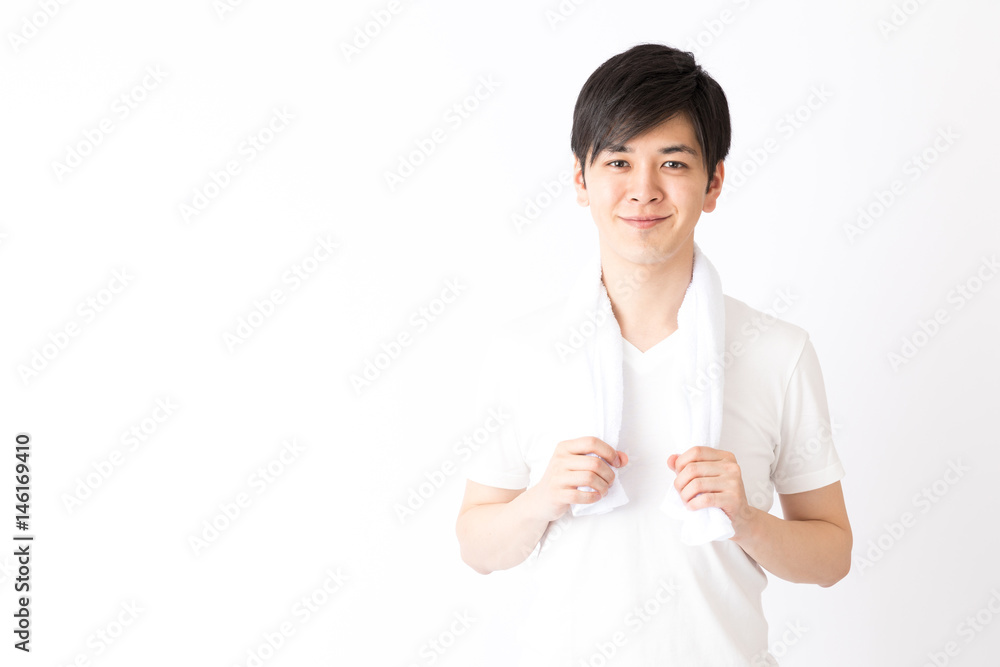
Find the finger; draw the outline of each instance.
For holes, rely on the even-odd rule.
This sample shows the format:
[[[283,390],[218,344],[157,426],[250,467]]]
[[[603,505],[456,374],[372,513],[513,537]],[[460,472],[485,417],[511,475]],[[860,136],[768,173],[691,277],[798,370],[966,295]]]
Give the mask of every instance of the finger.
[[[601,458],[592,454],[568,454],[559,458],[555,465],[554,471],[556,481],[562,485],[568,485],[570,481],[578,479],[581,474],[589,478],[599,478],[609,485],[614,481],[615,471]]]
[[[720,451],[721,458],[712,460],[697,460],[689,463],[676,473],[675,486],[679,489],[690,480],[701,477],[708,478],[719,478],[723,480],[741,480],[742,471],[731,452]]]
[[[590,487],[603,496],[608,490],[612,482],[606,479],[598,473],[587,471],[568,471],[565,476],[560,478],[559,486],[576,488],[579,487]]]
[[[674,481],[674,486],[680,492],[693,482],[697,480],[716,480],[721,477],[722,472],[715,462],[695,461],[684,467],[677,475]]]
[[[691,510],[696,510],[711,507],[721,507],[721,494],[712,492],[703,492],[686,501],[687,508]]]
[[[598,501],[602,498],[602,494],[598,492],[591,492],[575,489],[567,490],[565,496],[567,504],[591,504]]]
[[[678,470],[682,470],[688,464],[695,461],[704,461],[721,460],[720,450],[704,446],[694,446],[681,453],[675,461],[675,465]]]
[[[681,500],[688,503],[698,495],[715,494],[722,490],[718,485],[714,483],[714,478],[698,477],[685,484],[683,488],[678,490]]]
[[[619,458],[618,451],[602,440],[596,437],[590,436],[578,438],[564,442],[568,453],[585,455],[592,453],[597,455],[604,459],[611,465],[617,467],[624,465]]]
[[[584,470],[601,478],[610,485],[613,481],[616,474],[613,468],[604,460],[600,457],[594,454],[574,456],[575,462],[570,469],[579,470]]]

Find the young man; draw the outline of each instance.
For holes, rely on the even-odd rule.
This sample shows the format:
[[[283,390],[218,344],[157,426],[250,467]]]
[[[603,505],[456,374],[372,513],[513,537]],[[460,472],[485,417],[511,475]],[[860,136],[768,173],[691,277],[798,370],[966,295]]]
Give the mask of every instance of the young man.
[[[618,450],[592,433],[568,432],[566,393],[546,380],[541,368],[560,369],[552,360],[553,325],[558,308],[547,307],[513,321],[493,340],[482,375],[480,401],[508,406],[513,422],[484,447],[471,470],[456,527],[463,561],[484,575],[529,561],[535,595],[521,633],[522,663],[548,667],[590,665],[773,665],[761,602],[767,571],[788,581],[832,586],[849,571],[852,537],[840,482],[844,471],[833,445],[827,403],[818,359],[806,331],[725,295],[725,344],[735,354],[726,362],[721,436],[718,448],[688,445],[678,427],[682,415],[664,409],[680,392],[678,371],[685,349],[678,341],[678,314],[692,280],[695,254],[694,230],[701,213],[713,211],[721,191],[730,140],[729,110],[722,88],[687,53],[662,45],[640,44],[608,60],[586,81],[575,106],[572,136],[577,201],[590,209],[598,231],[601,277],[621,334],[623,402]],[[733,525],[733,537],[690,547],[679,540],[678,521],[659,509],[667,485],[672,483],[688,510],[719,507]],[[603,514],[577,516],[569,510],[604,499],[618,475],[629,502]],[[784,519],[768,512],[778,491]]]

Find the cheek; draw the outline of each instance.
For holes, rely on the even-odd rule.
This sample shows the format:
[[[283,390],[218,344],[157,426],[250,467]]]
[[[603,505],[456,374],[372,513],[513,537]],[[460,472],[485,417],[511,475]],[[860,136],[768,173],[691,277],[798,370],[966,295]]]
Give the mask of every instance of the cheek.
[[[704,185],[699,182],[686,183],[683,187],[676,188],[674,195],[680,206],[688,210],[695,210],[700,211],[703,206],[705,196]]]
[[[701,210],[700,200],[687,192],[679,192],[670,197],[670,201],[679,214],[682,219],[687,219],[693,216],[698,216]]]
[[[625,195],[617,189],[604,184],[602,184],[597,187],[590,190],[590,197],[592,204],[595,204],[608,210],[609,216],[611,211],[623,197]]]

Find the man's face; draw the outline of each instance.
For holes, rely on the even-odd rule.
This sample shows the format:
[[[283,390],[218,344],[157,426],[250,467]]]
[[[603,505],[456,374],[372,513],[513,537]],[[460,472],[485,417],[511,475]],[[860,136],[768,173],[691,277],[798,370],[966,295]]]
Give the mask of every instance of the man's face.
[[[599,232],[602,256],[609,251],[634,264],[655,264],[665,262],[681,249],[693,252],[693,231],[702,211],[711,212],[721,191],[724,171],[721,161],[706,194],[708,177],[693,127],[686,114],[681,113],[645,133],[634,137],[621,146],[610,146],[587,168],[585,186],[579,159],[575,159],[574,181],[579,205],[590,207]]]

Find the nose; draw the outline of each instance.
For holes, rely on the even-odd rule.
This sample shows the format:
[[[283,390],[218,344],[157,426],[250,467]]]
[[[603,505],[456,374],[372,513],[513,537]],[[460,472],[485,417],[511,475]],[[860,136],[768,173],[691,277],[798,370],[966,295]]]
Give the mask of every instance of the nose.
[[[656,177],[655,167],[648,167],[644,168],[636,168],[632,170],[629,185],[629,199],[640,204],[653,203],[663,200],[664,192]]]

